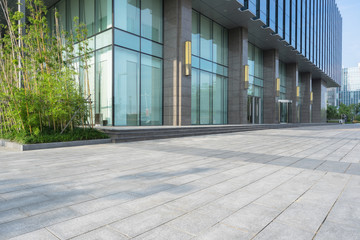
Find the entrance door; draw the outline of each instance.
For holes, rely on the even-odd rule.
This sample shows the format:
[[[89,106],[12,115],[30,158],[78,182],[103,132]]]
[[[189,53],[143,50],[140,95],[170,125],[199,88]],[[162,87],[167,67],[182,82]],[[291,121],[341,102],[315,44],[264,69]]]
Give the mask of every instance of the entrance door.
[[[251,124],[260,124],[261,122],[261,98],[252,96],[248,96],[248,104],[247,108],[248,112],[248,123]]]
[[[291,122],[291,104],[292,104],[291,100],[279,100],[279,117],[280,123],[287,123]]]

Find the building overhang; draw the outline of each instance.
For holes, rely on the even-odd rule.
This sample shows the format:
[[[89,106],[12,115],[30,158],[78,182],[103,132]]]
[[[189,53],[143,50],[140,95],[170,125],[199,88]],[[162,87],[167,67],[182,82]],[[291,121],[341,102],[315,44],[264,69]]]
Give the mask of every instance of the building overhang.
[[[249,10],[242,10],[243,6],[236,0],[192,0],[192,5],[194,9],[229,29],[243,27],[248,29],[248,38],[251,43],[264,50],[278,49],[280,60],[286,63],[298,63],[299,72],[308,72],[312,73],[313,79],[321,79],[326,82],[327,87],[339,87],[340,85],[305,57],[296,50],[271,29],[263,22],[259,19]]]

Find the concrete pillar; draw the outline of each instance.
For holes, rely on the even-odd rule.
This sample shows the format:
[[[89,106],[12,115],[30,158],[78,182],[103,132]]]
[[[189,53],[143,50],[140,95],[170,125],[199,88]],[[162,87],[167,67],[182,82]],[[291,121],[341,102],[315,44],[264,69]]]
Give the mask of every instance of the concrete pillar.
[[[297,119],[297,106],[298,106],[296,93],[297,95],[298,77],[298,64],[294,63],[290,63],[292,64],[286,64],[286,99],[288,100],[292,100],[291,109],[288,110],[290,110],[289,117],[289,122],[292,123],[296,123],[300,120]]]
[[[169,125],[178,126],[191,124],[191,76],[185,76],[185,41],[191,41],[192,27],[192,0],[166,0],[164,3],[164,114],[164,125]]]
[[[228,94],[228,124],[247,124],[247,89],[245,89],[245,78],[244,67],[248,62],[248,33],[247,29],[243,28],[237,28],[229,30],[229,71]]]
[[[327,91],[326,87],[326,83],[320,79],[313,79],[312,82],[313,99],[312,110],[312,122],[317,123],[319,123],[326,122],[327,118],[326,117],[326,91]]]
[[[279,55],[277,50],[268,50],[264,52],[264,110],[263,114],[264,118],[264,124],[270,124],[279,123],[279,109],[277,101],[278,98],[276,94],[276,80],[279,76]]]
[[[300,122],[303,123],[311,123],[311,109],[310,98],[310,94],[312,90],[312,74],[308,72],[309,73],[301,73],[300,75],[300,79],[301,83],[300,84],[301,88],[300,90],[301,98],[300,117]]]

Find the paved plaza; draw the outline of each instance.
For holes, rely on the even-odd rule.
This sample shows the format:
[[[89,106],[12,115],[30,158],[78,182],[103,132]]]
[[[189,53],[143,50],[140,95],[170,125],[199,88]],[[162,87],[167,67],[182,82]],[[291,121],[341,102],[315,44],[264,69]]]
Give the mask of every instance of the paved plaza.
[[[331,126],[270,130],[115,144],[89,146],[24,152],[12,152],[0,148],[0,239],[48,240],[67,239],[120,239],[216,239],[292,239],[347,240],[360,239],[360,125],[331,125]]]

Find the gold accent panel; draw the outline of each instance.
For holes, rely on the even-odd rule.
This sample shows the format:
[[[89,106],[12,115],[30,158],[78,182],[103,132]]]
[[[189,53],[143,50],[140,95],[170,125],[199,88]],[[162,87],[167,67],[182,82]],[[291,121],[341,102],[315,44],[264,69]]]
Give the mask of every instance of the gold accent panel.
[[[191,56],[192,58],[191,52],[192,50],[191,43],[190,41],[186,41],[185,44],[185,74],[186,76],[190,76],[191,74]]]
[[[249,65],[244,65],[244,75],[245,89],[248,89],[249,87]]]

